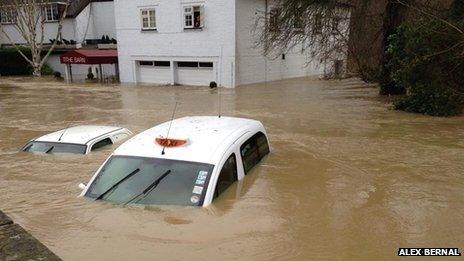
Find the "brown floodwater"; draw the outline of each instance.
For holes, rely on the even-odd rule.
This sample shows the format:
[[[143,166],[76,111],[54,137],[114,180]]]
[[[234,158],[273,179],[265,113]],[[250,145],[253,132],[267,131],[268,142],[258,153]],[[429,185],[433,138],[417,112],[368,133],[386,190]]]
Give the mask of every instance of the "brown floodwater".
[[[206,208],[121,206],[78,198],[80,182],[87,182],[115,146],[84,156],[41,156],[18,152],[22,145],[30,139],[72,124],[99,124],[124,126],[137,133],[169,119],[175,102],[179,102],[177,117],[193,115],[215,115],[218,110],[218,95],[208,88],[184,87],[67,85],[51,81],[35,81],[25,78],[0,78],[0,208],[65,260],[215,260],[271,260],[346,259],[387,260],[396,256],[398,247],[463,247],[464,237],[464,117],[436,118],[389,110],[388,99],[379,98],[375,86],[363,84],[353,79],[338,81],[321,81],[313,79],[298,79],[239,87],[234,90],[223,90],[221,98],[223,115],[254,118],[263,122],[267,128],[273,152],[241,182],[236,183],[211,206]]]

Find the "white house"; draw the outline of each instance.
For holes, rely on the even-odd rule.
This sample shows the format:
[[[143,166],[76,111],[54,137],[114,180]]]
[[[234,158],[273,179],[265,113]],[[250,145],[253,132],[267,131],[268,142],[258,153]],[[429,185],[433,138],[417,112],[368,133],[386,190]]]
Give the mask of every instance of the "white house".
[[[72,0],[67,13],[60,36],[60,41],[72,42],[64,46],[57,46],[54,52],[49,58],[47,62],[55,71],[60,71],[64,76],[65,68],[60,62],[59,56],[73,47],[96,48],[96,43],[104,36],[108,36],[109,39],[116,39],[116,35],[113,0]],[[8,37],[0,31],[0,46],[11,46],[11,41],[20,45],[27,43],[13,25],[14,13],[10,8],[1,8],[0,13],[0,23]],[[44,31],[44,44],[51,44],[50,39],[54,39],[56,35],[61,11],[60,0],[53,0],[54,3],[44,6],[46,17],[46,21]],[[85,78],[89,66],[80,65],[74,67],[75,78]],[[114,74],[114,68],[106,64],[102,69],[108,74]],[[42,35],[38,33],[38,38]]]
[[[258,16],[269,11],[272,0],[115,0],[115,12],[120,74],[121,82],[136,83],[202,85],[208,85],[214,80],[219,86],[232,87],[246,84],[322,74],[325,69],[323,64],[307,64],[308,56],[299,49],[271,57],[263,57],[262,50],[256,46],[257,38],[253,32]]]

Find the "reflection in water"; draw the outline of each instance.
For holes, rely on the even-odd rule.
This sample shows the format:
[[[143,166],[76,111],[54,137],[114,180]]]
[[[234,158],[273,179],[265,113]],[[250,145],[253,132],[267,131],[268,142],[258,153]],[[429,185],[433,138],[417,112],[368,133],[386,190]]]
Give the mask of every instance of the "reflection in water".
[[[83,256],[106,260],[149,259],[241,259],[258,260],[281,259],[390,259],[396,255],[397,247],[422,247],[439,246],[460,247],[464,239],[463,219],[464,118],[434,118],[391,111],[383,99],[376,97],[377,89],[353,80],[327,82],[301,79],[240,87],[234,90],[220,90],[223,115],[249,117],[263,121],[269,133],[272,153],[242,181],[235,184],[208,208],[120,206],[77,198],[79,191],[77,184],[88,180],[115,147],[107,148],[86,156],[33,155],[17,151],[30,139],[72,124],[100,124],[125,126],[137,133],[169,119],[175,102],[179,102],[177,117],[192,115],[216,115],[219,102],[215,89],[194,87],[110,86],[66,86],[60,83],[17,78],[1,78],[0,87],[0,207],[65,260],[78,260]]]

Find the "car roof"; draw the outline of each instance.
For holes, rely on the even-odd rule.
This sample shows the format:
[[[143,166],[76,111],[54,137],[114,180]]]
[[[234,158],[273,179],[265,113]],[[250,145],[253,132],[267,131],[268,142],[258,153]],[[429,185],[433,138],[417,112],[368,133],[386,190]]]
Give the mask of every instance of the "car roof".
[[[135,136],[116,149],[113,155],[159,158],[195,162],[214,164],[220,159],[228,148],[239,138],[248,132],[259,131],[265,132],[263,125],[259,121],[248,119],[229,117],[207,116],[196,116],[194,117],[186,117],[163,123],[145,131]],[[182,146],[173,148],[165,148],[165,154],[162,155],[163,147],[155,142],[155,138],[166,138],[170,124],[171,128],[169,134],[169,139],[183,139],[188,140],[186,144]]]
[[[112,132],[125,129],[120,127],[105,126],[87,125],[83,125],[79,126],[75,126],[65,129],[54,132],[35,139],[35,141],[50,142],[66,143],[79,144],[85,145],[90,141],[101,136],[108,134]]]

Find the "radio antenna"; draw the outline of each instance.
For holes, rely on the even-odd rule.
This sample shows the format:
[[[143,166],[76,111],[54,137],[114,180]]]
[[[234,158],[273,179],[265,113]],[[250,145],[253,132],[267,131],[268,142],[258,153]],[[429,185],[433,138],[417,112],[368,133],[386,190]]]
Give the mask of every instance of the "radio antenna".
[[[67,127],[65,129],[60,136],[58,140],[59,141],[61,141],[62,138],[69,128],[70,128],[71,124],[72,123],[68,123]]]
[[[167,135],[166,136],[166,140],[168,140],[170,131],[174,118],[177,108],[178,102],[176,102],[174,107],[172,115],[168,129]],[[163,155],[165,155],[165,150],[166,146],[164,143],[163,149],[161,153]]]

